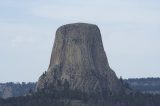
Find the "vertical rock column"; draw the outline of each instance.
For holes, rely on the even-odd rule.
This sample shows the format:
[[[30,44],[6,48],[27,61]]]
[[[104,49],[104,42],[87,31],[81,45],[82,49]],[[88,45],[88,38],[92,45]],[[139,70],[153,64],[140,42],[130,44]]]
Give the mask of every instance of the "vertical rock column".
[[[69,84],[69,88],[73,90],[77,90],[88,93],[101,93],[106,92],[119,93],[122,89],[122,85],[120,81],[118,79],[116,75],[109,66],[108,62],[107,57],[104,50],[101,36],[99,28],[96,25],[83,23],[73,23],[75,24],[70,24],[64,25],[58,28],[57,32],[56,30],[56,35],[54,45],[52,51],[49,68],[48,68],[47,72],[40,77],[38,82],[37,85],[37,89],[40,90],[44,89],[48,87],[52,87],[55,89],[59,89],[59,84],[63,84],[67,80]]]

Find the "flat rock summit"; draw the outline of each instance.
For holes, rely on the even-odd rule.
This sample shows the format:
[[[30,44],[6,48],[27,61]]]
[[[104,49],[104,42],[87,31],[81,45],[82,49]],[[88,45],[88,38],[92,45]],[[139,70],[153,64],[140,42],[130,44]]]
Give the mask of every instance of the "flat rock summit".
[[[60,86],[64,85],[67,82],[69,89],[73,90],[77,90],[82,92],[91,93],[100,93],[102,94],[107,92],[118,93],[122,90],[122,84],[117,77],[115,73],[110,67],[108,63],[107,57],[105,53],[99,28],[96,25],[84,23],[73,23],[75,24],[70,24],[64,25],[58,28],[56,32],[55,40],[51,55],[50,64],[48,70],[40,77],[36,87],[37,90],[42,90],[47,88],[62,89]]]

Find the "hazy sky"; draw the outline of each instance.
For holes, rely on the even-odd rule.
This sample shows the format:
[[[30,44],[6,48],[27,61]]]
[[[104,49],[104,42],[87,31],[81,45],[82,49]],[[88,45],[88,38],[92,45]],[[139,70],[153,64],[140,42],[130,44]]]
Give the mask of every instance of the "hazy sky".
[[[143,77],[160,77],[160,0],[1,0],[0,3],[0,82],[15,81],[13,82],[24,81],[37,81],[39,77],[48,67],[56,29],[60,26],[64,24],[72,23],[77,22],[83,22],[97,24],[101,31],[104,46],[111,68],[116,71],[117,76],[123,76],[124,78]]]

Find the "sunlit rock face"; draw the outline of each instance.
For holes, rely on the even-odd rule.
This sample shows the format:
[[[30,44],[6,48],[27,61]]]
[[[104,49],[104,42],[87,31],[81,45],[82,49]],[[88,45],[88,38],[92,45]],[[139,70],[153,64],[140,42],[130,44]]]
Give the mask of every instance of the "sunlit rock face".
[[[96,25],[84,23],[73,23],[75,24],[70,24],[64,25],[58,28],[56,32],[55,40],[54,45],[52,51],[49,68],[48,68],[47,72],[42,75],[37,83],[37,90],[41,90],[50,87],[52,87],[56,89],[60,89],[60,87],[58,86],[64,85],[64,82],[67,81],[69,85],[69,88],[73,90],[77,90],[88,93],[101,93],[106,92],[119,93],[122,89],[122,85],[121,83],[116,76],[117,75],[113,72],[108,63],[107,57],[104,50],[101,36],[99,28]]]

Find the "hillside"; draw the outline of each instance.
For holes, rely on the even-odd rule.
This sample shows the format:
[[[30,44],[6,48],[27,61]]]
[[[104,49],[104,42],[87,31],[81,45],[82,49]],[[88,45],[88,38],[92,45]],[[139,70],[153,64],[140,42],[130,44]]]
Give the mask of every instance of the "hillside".
[[[34,91],[35,87],[35,83],[30,83],[32,82],[27,83],[23,82],[21,83],[17,83],[9,82],[7,83],[0,83],[0,97],[4,98],[13,97],[22,96],[28,94],[30,92]]]
[[[132,89],[140,92],[145,93],[160,94],[160,78],[131,78],[129,79],[124,79],[124,82],[127,82]],[[34,90],[36,85],[37,84],[33,82],[27,83],[16,83],[11,82],[7,83],[0,83],[0,97],[5,98],[9,97],[13,97],[22,96],[32,91],[29,90],[35,91]]]
[[[131,78],[126,80],[125,80],[129,85],[131,88],[140,92],[144,93],[159,94],[160,94],[160,78]]]

